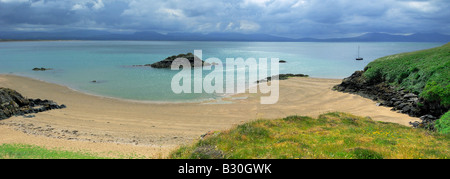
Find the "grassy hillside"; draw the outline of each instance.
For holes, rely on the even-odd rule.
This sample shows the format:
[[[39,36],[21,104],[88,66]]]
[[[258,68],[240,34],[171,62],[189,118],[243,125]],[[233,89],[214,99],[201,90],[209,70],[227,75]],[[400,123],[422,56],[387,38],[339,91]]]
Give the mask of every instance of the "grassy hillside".
[[[368,118],[358,117],[350,114],[334,112],[322,115],[315,119],[308,117],[293,116],[275,120],[260,120],[240,125],[228,131],[210,133],[203,139],[191,146],[183,146],[171,154],[171,158],[229,158],[233,159],[264,158],[273,158],[277,159],[292,158],[359,159],[406,158],[450,158],[450,136],[424,130],[412,128],[390,123],[376,122]]]
[[[385,57],[376,60],[372,62],[367,66],[367,70],[363,75],[370,80],[379,80],[381,79],[397,87],[406,89],[419,95],[429,101],[438,101],[445,106],[450,106],[450,43],[443,46],[431,49],[399,54]]]

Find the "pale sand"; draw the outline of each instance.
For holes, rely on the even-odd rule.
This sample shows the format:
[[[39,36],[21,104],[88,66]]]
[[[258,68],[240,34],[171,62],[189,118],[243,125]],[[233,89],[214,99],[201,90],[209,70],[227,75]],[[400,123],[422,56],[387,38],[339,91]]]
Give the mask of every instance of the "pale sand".
[[[14,117],[0,121],[0,143],[11,143],[32,144],[52,148],[57,147],[69,150],[83,150],[100,153],[111,152],[126,155],[130,153],[150,158],[157,158],[166,157],[170,151],[183,144],[189,144],[197,140],[199,136],[209,131],[228,129],[235,125],[257,119],[269,119],[280,118],[292,115],[310,116],[315,117],[323,113],[336,111],[347,112],[364,117],[369,115],[373,120],[397,123],[408,126],[410,122],[420,120],[400,113],[390,111],[390,108],[376,106],[376,102],[355,95],[338,92],[330,90],[334,85],[339,84],[342,80],[309,78],[294,78],[280,82],[280,98],[278,103],[273,105],[260,105],[260,94],[241,94],[223,99],[223,101],[231,101],[231,104],[186,103],[172,104],[156,104],[115,99],[90,95],[75,91],[66,87],[28,78],[10,75],[0,75],[0,86],[14,89],[29,98],[48,99],[67,106],[67,109],[54,110],[36,114],[34,118]]]

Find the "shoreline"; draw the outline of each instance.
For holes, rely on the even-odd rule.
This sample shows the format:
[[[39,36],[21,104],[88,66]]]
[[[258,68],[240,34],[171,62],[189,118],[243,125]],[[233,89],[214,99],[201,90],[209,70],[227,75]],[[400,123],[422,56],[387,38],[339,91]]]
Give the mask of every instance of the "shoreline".
[[[205,99],[197,99],[182,101],[166,101],[146,100],[128,99],[117,97],[107,96],[99,94],[89,92],[77,89],[68,85],[62,84],[55,82],[51,82],[44,80],[46,79],[41,79],[23,74],[5,73],[0,73],[0,76],[4,75],[5,76],[14,76],[19,77],[28,78],[32,80],[36,80],[50,85],[55,85],[62,86],[79,93],[83,93],[83,94],[97,97],[121,101],[126,102],[136,103],[149,104],[174,104],[195,103],[203,103],[220,100],[224,98],[230,98],[236,95],[238,95],[241,93],[225,94],[221,94],[216,97],[218,98],[211,99],[213,98]],[[259,84],[255,83],[254,84],[249,86],[246,90],[247,91],[251,88],[259,86],[257,85]],[[316,78],[319,79],[328,79],[326,78]]]
[[[356,95],[337,92],[330,89],[343,80],[311,78],[296,78],[280,81],[280,98],[278,103],[273,105],[259,105],[260,94],[238,94],[220,99],[229,103],[218,104],[202,102],[194,103],[166,103],[162,104],[146,103],[101,97],[83,93],[64,86],[26,77],[1,74],[0,79],[0,86],[14,89],[28,98],[36,98],[53,100],[59,104],[65,104],[67,108],[38,113],[32,118],[25,118],[21,116],[13,117],[0,121],[1,134],[0,144],[29,141],[24,143],[38,144],[44,146],[72,146],[66,143],[76,143],[98,145],[104,145],[101,150],[114,150],[118,146],[125,148],[124,153],[133,153],[145,149],[145,155],[151,157],[166,157],[170,151],[178,146],[191,143],[207,132],[227,129],[240,124],[258,119],[273,119],[286,117],[292,115],[310,116],[314,117],[324,113],[337,111],[346,112],[361,116],[368,116],[377,121],[392,122],[408,126],[410,122],[420,120],[390,110],[390,108],[376,106],[376,102]],[[86,147],[82,149],[97,151],[96,147]],[[26,138],[36,138],[32,142]],[[17,135],[9,135],[13,133]]]

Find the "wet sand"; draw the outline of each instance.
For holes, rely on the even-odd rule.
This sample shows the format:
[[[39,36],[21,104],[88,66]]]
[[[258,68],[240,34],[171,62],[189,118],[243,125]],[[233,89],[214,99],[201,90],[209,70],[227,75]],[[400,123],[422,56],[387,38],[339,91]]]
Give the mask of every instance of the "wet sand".
[[[54,148],[89,151],[99,153],[115,153],[121,155],[133,154],[150,158],[165,158],[167,154],[178,146],[191,143],[198,139],[200,135],[211,131],[228,129],[238,124],[257,119],[269,119],[285,117],[291,115],[311,116],[315,117],[323,113],[336,111],[347,112],[361,116],[368,116],[377,121],[391,122],[409,126],[409,122],[420,120],[394,111],[389,108],[376,106],[376,102],[356,95],[338,92],[330,90],[334,85],[339,84],[342,80],[330,79],[306,78],[292,78],[280,82],[280,94],[279,103],[272,105],[260,105],[261,94],[240,94],[217,101],[213,101],[197,103],[173,103],[161,104],[131,101],[95,96],[76,91],[64,86],[12,75],[0,75],[0,86],[14,89],[26,97],[52,100],[60,104],[65,104],[67,108],[38,113],[33,118],[26,118],[22,116],[14,117],[0,121],[0,143],[11,143],[30,144]]]

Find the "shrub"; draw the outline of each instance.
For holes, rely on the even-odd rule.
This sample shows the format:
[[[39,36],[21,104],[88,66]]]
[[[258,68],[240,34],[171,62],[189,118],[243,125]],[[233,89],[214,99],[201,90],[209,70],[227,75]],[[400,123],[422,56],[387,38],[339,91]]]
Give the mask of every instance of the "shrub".
[[[450,104],[450,84],[445,86],[442,85],[437,82],[433,81],[428,83],[427,84],[422,94],[423,97],[431,101],[440,101],[441,104],[447,106],[449,106]]]
[[[450,134],[450,111],[449,111],[443,115],[440,119],[435,122],[435,127],[436,131],[437,131],[442,134]]]

